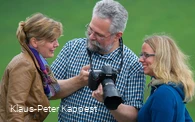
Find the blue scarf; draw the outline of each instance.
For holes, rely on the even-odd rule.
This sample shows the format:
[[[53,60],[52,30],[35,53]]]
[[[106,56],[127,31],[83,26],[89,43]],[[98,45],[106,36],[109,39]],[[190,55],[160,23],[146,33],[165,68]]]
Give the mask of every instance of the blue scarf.
[[[34,55],[40,67],[40,72],[42,79],[43,84],[44,92],[48,98],[48,99],[55,95],[56,93],[60,91],[60,87],[57,81],[55,80],[57,79],[54,79],[53,75],[49,67],[47,62],[37,50],[30,46],[29,47],[31,51]]]

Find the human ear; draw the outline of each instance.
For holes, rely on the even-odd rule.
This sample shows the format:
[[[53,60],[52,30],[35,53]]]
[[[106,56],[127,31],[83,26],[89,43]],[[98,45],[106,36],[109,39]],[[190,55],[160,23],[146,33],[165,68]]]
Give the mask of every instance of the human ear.
[[[122,32],[118,32],[117,34],[116,32],[115,39],[116,40],[118,40],[122,37],[123,33]]]
[[[29,43],[32,47],[37,48],[38,44],[37,46],[38,42],[37,39],[33,37],[31,38],[30,39]]]

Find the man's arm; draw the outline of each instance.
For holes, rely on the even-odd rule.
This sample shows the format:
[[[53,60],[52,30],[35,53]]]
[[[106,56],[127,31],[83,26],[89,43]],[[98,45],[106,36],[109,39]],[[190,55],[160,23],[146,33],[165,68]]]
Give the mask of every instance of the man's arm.
[[[110,110],[111,113],[118,122],[136,122],[137,118],[138,110],[132,106],[123,104],[120,104],[116,110]],[[98,87],[98,89],[92,92],[92,96],[98,100],[99,102],[103,102],[103,91],[101,83]]]
[[[122,122],[128,122],[126,121],[131,122],[136,122],[138,113],[138,110],[132,106],[123,104],[120,104],[116,110],[110,110],[111,113],[117,121]]]

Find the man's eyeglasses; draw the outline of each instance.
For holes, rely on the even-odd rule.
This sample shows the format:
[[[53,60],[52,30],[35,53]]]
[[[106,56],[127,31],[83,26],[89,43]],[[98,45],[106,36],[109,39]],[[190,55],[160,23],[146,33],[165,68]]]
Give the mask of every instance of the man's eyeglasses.
[[[88,23],[85,27],[87,28],[86,35],[87,33],[90,37],[91,34],[93,34],[97,40],[102,40],[102,41],[111,36],[113,35],[111,34],[107,36],[105,36],[92,30],[92,29],[89,25]]]
[[[155,56],[155,54],[142,53],[141,52],[140,57],[143,57],[141,58],[146,59],[150,57]]]

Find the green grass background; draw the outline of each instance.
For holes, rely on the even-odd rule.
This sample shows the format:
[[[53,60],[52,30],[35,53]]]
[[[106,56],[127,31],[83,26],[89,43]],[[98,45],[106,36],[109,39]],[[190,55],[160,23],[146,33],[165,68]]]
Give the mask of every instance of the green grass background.
[[[186,54],[190,56],[190,64],[192,65],[192,69],[194,70],[195,64],[195,53],[194,49],[195,43],[195,1],[193,0],[128,0],[118,0],[125,6],[129,13],[129,18],[126,30],[125,30],[123,38],[125,44],[130,48],[138,55],[141,50],[142,41],[145,35],[150,35],[154,33],[164,32],[174,37],[179,46]],[[62,47],[68,40],[79,37],[85,37],[84,33],[85,31],[85,25],[90,22],[92,10],[97,0],[33,0],[0,0],[0,34],[1,38],[0,43],[0,50],[1,54],[0,65],[0,78],[1,78],[8,62],[17,54],[20,52],[20,46],[16,38],[16,30],[18,26],[18,22],[23,20],[30,15],[36,12],[40,12],[49,16],[57,20],[62,22],[64,26],[64,36],[59,39],[60,46],[55,52],[55,57],[47,60],[50,64],[52,63]],[[195,99],[187,105],[187,107],[194,121],[195,119]],[[57,112],[54,112],[49,114],[49,115],[45,122],[53,122],[57,121]],[[60,100],[51,101],[51,106],[59,106]],[[147,88],[145,92],[145,97],[148,97],[149,91]]]

